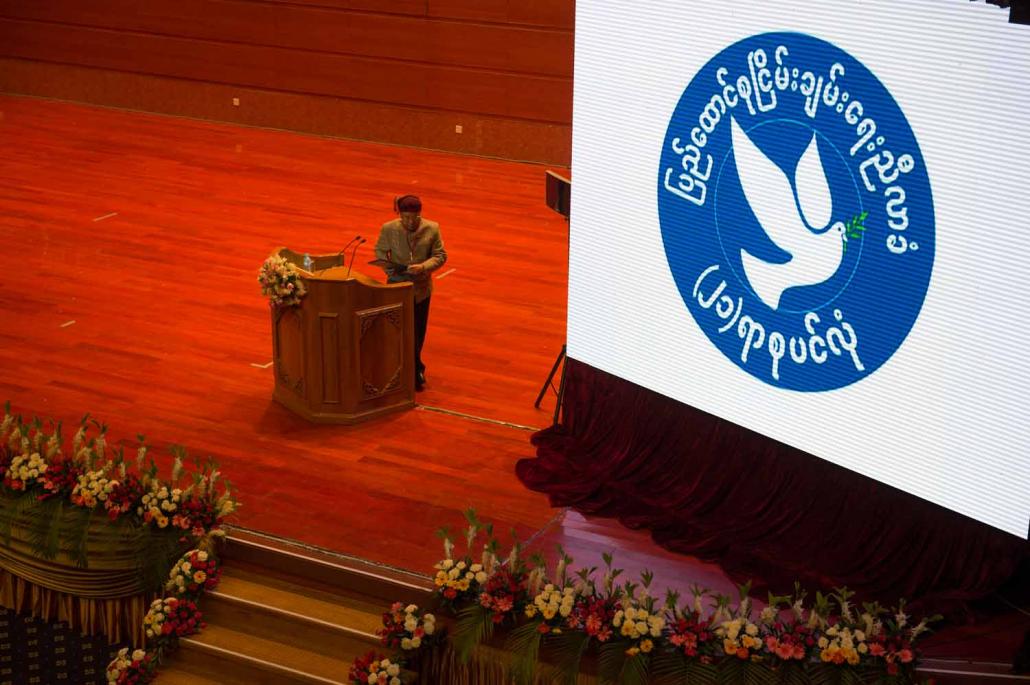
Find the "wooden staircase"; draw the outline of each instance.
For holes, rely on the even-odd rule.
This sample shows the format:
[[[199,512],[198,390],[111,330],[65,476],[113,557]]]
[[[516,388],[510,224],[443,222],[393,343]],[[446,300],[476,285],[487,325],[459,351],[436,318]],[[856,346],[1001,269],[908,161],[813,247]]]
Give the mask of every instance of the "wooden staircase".
[[[382,650],[374,631],[381,626],[381,615],[394,600],[427,605],[432,588],[430,579],[315,550],[296,548],[289,543],[238,530],[232,532],[223,552],[223,575],[217,590],[202,597],[200,608],[208,625],[199,635],[182,640],[180,649],[170,658],[158,681],[167,685],[256,685],[271,684],[324,685],[345,683],[352,660],[372,649]]]

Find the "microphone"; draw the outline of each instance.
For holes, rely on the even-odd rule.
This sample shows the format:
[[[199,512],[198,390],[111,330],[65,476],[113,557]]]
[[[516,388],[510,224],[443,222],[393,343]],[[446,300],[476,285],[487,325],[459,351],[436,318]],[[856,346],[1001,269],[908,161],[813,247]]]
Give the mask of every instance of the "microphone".
[[[344,278],[349,278],[356,256],[356,254],[361,245],[368,241],[365,239],[358,236],[358,242],[354,246],[352,250],[351,258],[346,277]]]
[[[337,258],[341,257],[345,253],[347,249],[349,249],[354,242],[359,240],[364,241],[360,235],[357,235],[349,241],[341,251],[337,254]],[[341,265],[346,261],[344,260]]]

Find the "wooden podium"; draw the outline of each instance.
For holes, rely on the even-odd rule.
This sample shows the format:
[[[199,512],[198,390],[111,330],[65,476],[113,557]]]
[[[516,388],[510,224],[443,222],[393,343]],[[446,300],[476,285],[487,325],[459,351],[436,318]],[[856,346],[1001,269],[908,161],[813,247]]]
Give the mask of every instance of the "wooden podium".
[[[311,422],[352,424],[414,406],[414,379],[413,290],[410,283],[383,284],[355,270],[348,273],[339,255],[313,257],[312,272],[303,269],[303,256],[281,247],[274,254],[283,257],[298,268],[307,293],[298,307],[272,308],[272,340],[275,377],[274,399]]]

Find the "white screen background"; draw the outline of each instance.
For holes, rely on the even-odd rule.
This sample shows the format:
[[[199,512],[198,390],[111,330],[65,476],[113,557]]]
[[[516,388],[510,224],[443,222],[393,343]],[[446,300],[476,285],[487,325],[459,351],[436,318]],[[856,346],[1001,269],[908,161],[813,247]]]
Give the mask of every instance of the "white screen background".
[[[1007,10],[965,0],[822,0],[818,3],[777,0],[660,0],[636,3],[613,0],[577,1],[572,172],[576,190],[572,196],[568,339],[571,357],[1026,539],[1030,514],[1030,429],[1027,422],[1030,322],[1030,26],[1007,24]],[[878,371],[851,385],[829,392],[804,393],[774,388],[740,370],[709,341],[687,309],[673,281],[663,246],[656,201],[659,158],[672,112],[689,80],[716,54],[739,39],[771,31],[802,31],[837,45],[868,67],[896,98],[917,137],[932,184],[937,242],[933,273],[922,310],[904,343]]]

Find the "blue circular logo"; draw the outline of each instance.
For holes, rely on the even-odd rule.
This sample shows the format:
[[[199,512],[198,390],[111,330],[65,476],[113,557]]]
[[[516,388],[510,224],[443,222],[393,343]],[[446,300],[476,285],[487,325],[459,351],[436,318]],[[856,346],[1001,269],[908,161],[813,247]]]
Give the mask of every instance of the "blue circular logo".
[[[877,371],[902,344],[919,314],[930,280],[935,250],[935,222],[929,179],[916,138],[897,102],[873,73],[843,50],[818,38],[798,33],[768,33],[741,40],[718,53],[692,78],[673,113],[663,146],[658,182],[658,207],[664,246],[673,277],[692,316],[713,344],[744,371],[773,386],[800,391],[825,391],[844,387]]]

